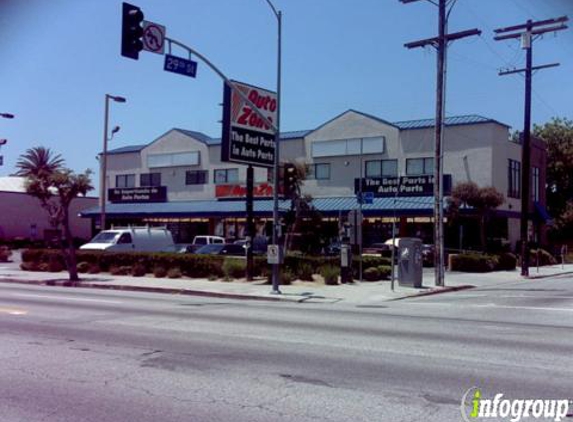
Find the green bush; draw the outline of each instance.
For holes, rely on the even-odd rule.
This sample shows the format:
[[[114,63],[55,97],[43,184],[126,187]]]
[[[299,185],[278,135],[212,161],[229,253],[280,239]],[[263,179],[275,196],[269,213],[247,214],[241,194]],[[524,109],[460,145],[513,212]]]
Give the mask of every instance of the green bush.
[[[0,262],[7,262],[11,255],[12,255],[12,251],[6,246],[0,246]]]
[[[295,278],[293,274],[288,270],[284,270],[280,272],[279,283],[281,285],[291,285]],[[267,283],[270,284],[272,283],[272,273],[267,274]]]
[[[21,270],[26,271],[40,271],[39,266],[40,265],[35,262],[22,262],[20,265]]]
[[[537,266],[539,260],[539,266],[556,265],[557,261],[549,252],[543,249],[539,249],[535,250],[530,250],[530,266]]]
[[[451,271],[474,272],[480,273],[493,271],[496,267],[498,260],[498,258],[487,255],[481,255],[473,253],[464,254],[451,255]]]
[[[139,262],[135,264],[134,264],[131,269],[131,275],[135,277],[144,277],[147,272],[146,266],[143,263]]]
[[[313,278],[314,270],[312,266],[308,263],[304,262],[299,265],[298,272],[298,277],[300,280],[307,281],[314,281]]]
[[[113,265],[115,266],[110,267],[109,271],[111,275],[129,275],[131,272],[131,267],[125,265],[121,266],[117,266]]]
[[[377,268],[380,274],[380,279],[382,280],[386,280],[390,279],[391,273],[391,267],[386,265],[381,265],[377,267]]]
[[[50,256],[50,258],[47,264],[47,271],[52,272],[60,272],[66,269],[65,265],[62,263],[58,256],[52,255],[54,256]]]
[[[517,259],[515,255],[507,252],[508,253],[503,253],[498,256],[497,264],[495,270],[500,271],[511,271],[516,269]]]
[[[156,266],[153,270],[154,277],[159,278],[165,278],[167,275],[167,270],[165,267],[161,266]]]
[[[88,272],[90,274],[98,274],[102,271],[101,270],[98,264],[93,264],[93,263],[89,265]]]
[[[338,279],[340,272],[340,271],[339,267],[334,266],[330,265],[325,266],[321,267],[320,272],[321,275],[324,279],[324,283],[327,285],[337,285],[338,283]]]
[[[246,269],[246,260],[230,258],[226,258],[223,264],[223,271],[225,279],[234,279],[241,278],[245,277]]]
[[[381,276],[379,271],[377,267],[370,267],[364,270],[363,271],[363,280],[366,281],[376,281],[380,280]]]
[[[176,267],[172,267],[174,268],[170,268],[167,273],[167,277],[171,279],[181,278],[182,276],[182,274],[180,268]]]
[[[88,272],[91,264],[85,261],[82,261],[77,264],[77,269],[78,273],[86,273]]]

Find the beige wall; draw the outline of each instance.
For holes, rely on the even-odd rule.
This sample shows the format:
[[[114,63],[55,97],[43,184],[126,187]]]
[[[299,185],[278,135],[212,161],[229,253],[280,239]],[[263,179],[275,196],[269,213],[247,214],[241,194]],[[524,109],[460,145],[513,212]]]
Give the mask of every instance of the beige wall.
[[[31,238],[31,231],[32,225],[36,225],[36,239],[43,239],[44,230],[53,228],[48,221],[47,212],[41,208],[39,200],[25,193],[7,192],[0,192],[0,239],[10,240],[16,237],[27,238]],[[98,205],[98,198],[86,197],[88,198],[76,198],[72,203],[70,207],[71,230],[74,237],[86,239],[91,238],[91,220],[78,217],[79,212]]]

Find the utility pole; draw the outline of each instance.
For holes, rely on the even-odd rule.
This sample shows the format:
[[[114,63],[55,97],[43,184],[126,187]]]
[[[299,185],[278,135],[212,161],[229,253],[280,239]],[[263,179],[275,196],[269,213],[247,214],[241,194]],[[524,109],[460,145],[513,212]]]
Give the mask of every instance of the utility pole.
[[[444,263],[443,208],[443,141],[445,106],[446,55],[448,43],[458,39],[481,34],[480,30],[474,29],[448,34],[447,29],[448,17],[456,0],[437,0],[437,4],[432,0],[426,0],[439,7],[438,32],[437,37],[406,43],[405,47],[410,49],[421,47],[432,46],[436,48],[437,54],[436,110],[434,164],[434,240],[436,251],[434,257],[435,286],[444,286]],[[404,4],[415,2],[421,0],[400,0]],[[446,10],[449,4],[451,9]]]
[[[522,69],[505,70],[499,72],[499,76],[525,72],[525,96],[524,127],[522,139],[521,164],[521,201],[520,224],[521,258],[521,276],[529,277],[529,244],[528,227],[530,204],[530,167],[531,113],[532,71],[551,67],[560,66],[556,63],[533,67],[532,51],[534,36],[566,29],[565,22],[569,19],[564,16],[559,18],[533,22],[529,20],[524,24],[494,30],[497,35],[493,38],[497,41],[520,38],[522,46],[526,51],[526,67]]]

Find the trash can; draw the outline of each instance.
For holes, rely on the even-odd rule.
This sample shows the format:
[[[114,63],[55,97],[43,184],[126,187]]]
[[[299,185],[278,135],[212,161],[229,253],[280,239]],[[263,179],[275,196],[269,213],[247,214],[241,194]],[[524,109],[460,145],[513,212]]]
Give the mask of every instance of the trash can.
[[[400,238],[398,245],[398,279],[400,285],[405,286],[418,288],[422,287],[422,272],[423,268],[422,249],[422,240],[418,238]]]

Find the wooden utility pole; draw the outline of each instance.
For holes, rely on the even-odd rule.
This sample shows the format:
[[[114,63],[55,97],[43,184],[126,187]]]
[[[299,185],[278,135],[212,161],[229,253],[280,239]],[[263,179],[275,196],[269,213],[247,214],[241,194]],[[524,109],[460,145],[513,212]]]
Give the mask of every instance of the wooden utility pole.
[[[532,71],[557,66],[557,63],[533,67],[532,50],[534,36],[566,29],[565,22],[569,19],[565,16],[559,18],[533,22],[529,20],[524,24],[494,30],[497,35],[493,38],[497,41],[520,38],[522,46],[526,51],[526,67],[522,69],[505,70],[499,72],[499,76],[525,72],[525,96],[524,127],[522,139],[521,166],[521,201],[520,224],[521,258],[521,276],[529,276],[529,243],[528,228],[530,205],[530,166],[531,112]]]
[[[447,23],[449,14],[447,10],[448,0],[438,0],[439,15],[438,26],[438,37],[411,42],[404,45],[410,49],[419,47],[434,46],[437,51],[437,69],[435,135],[434,168],[434,235],[435,251],[434,260],[435,282],[436,286],[444,286],[444,246],[443,223],[443,140],[445,105],[445,89],[446,55],[448,42],[467,37],[481,34],[481,30],[475,29],[447,34]],[[421,0],[401,0],[402,3],[410,3]],[[427,0],[434,4],[436,2]]]

